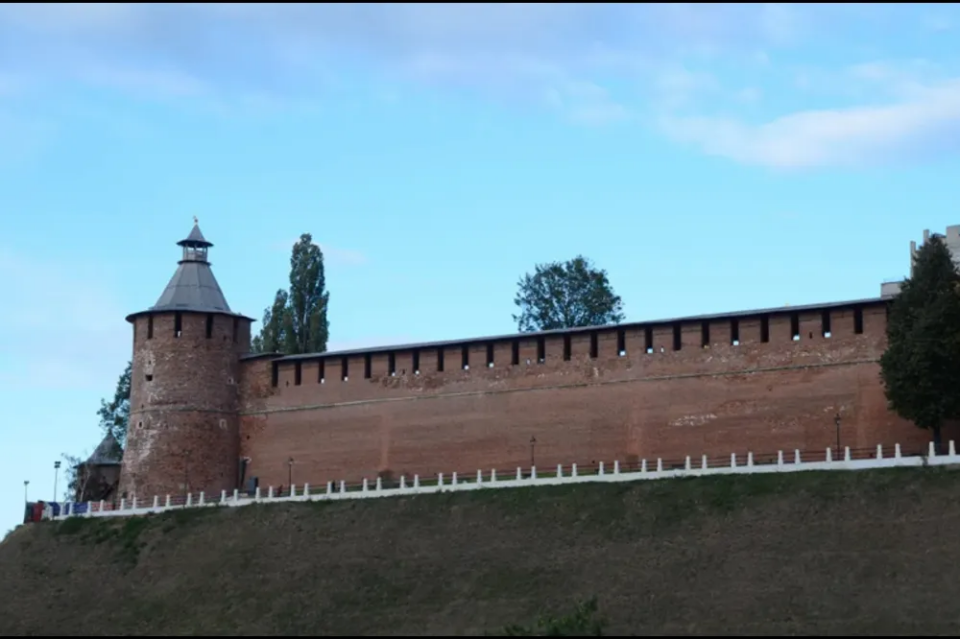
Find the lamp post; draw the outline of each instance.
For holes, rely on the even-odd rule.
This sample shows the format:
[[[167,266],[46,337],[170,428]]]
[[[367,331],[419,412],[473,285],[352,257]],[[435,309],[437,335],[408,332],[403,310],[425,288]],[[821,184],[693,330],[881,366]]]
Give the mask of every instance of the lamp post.
[[[835,422],[836,434],[837,459],[839,460],[840,456],[840,431],[841,417],[839,411],[835,416],[834,421]]]
[[[531,464],[531,468],[535,467],[535,449],[536,439],[533,435],[530,440],[530,448]]]
[[[292,485],[292,471],[294,460],[291,456],[288,460],[288,490]]]
[[[25,503],[29,503],[28,496],[28,490],[29,480],[24,480],[24,493]]]
[[[54,478],[54,490],[53,501],[58,501],[57,492],[58,480],[61,463],[59,460],[54,462],[55,477]]]

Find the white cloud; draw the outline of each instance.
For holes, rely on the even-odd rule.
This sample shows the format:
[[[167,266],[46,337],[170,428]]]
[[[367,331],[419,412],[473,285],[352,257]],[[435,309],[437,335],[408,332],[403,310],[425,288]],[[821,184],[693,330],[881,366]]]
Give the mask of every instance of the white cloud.
[[[892,69],[867,64],[841,71],[849,59],[828,70],[785,68],[781,60],[803,58],[806,51],[822,51],[837,43],[846,51],[876,50],[875,46],[912,23],[916,31],[956,23],[952,10],[853,4],[605,4],[601,3],[429,4],[198,4],[0,5],[0,64],[8,73],[48,87],[66,86],[64,80],[121,90],[138,97],[189,100],[213,113],[273,113],[287,104],[302,110],[354,85],[337,74],[364,70],[371,85],[391,87],[387,93],[363,88],[363,95],[398,96],[412,85],[471,91],[490,99],[548,109],[569,122],[598,125],[655,116],[672,135],[713,153],[750,163],[798,167],[856,163],[877,148],[889,157],[904,152],[919,159],[932,131],[951,135],[950,120],[937,105],[921,105],[909,93],[926,90],[941,104],[952,104],[939,84],[944,78],[912,64],[899,69],[897,79],[883,75]],[[759,111],[761,93],[782,109],[761,126],[745,122],[742,113]],[[818,110],[788,114],[789,97],[817,101]],[[869,105],[892,95],[900,102],[850,108],[851,99]],[[799,78],[794,85],[765,86],[789,74]],[[797,128],[813,136],[798,143]],[[726,117],[717,116],[721,107],[732,109]],[[830,150],[834,143],[853,147]],[[807,92],[788,97],[800,87]]]
[[[955,150],[960,142],[960,80],[925,88],[917,87],[901,102],[883,105],[799,112],[757,125],[726,118],[664,116],[661,121],[664,131],[678,140],[696,145],[706,153],[726,157],[742,163],[789,169],[831,166],[855,166],[891,162]]]

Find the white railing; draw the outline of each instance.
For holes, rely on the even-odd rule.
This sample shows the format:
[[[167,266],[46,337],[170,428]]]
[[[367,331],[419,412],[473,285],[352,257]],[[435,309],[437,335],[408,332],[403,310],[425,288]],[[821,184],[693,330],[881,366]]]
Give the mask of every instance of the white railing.
[[[442,475],[423,481],[415,474],[411,481],[402,476],[396,486],[386,487],[381,477],[372,482],[365,479],[359,484],[349,485],[345,482],[328,482],[323,490],[316,491],[308,484],[293,487],[288,491],[278,495],[272,486],[264,492],[258,487],[253,495],[222,491],[214,500],[202,493],[184,497],[158,496],[146,501],[122,500],[116,508],[106,502],[65,503],[60,513],[47,517],[57,520],[75,516],[94,517],[134,516],[190,508],[219,507],[236,507],[259,503],[276,503],[373,498],[430,494],[444,492],[605,482],[626,482],[646,480],[717,475],[878,469],[883,468],[934,466],[960,464],[954,442],[950,440],[947,453],[938,455],[932,442],[925,455],[903,455],[899,444],[895,445],[892,455],[886,457],[880,444],[865,457],[854,458],[849,447],[845,447],[842,459],[832,459],[833,449],[827,448],[821,461],[803,461],[809,454],[796,449],[790,457],[781,452],[767,463],[755,461],[752,452],[740,459],[734,453],[724,465],[710,465],[706,455],[695,461],[688,456],[679,467],[667,467],[660,458],[650,467],[645,459],[634,469],[624,470],[616,460],[610,467],[601,463],[585,472],[575,464],[566,469],[561,466],[545,473],[533,467],[526,470],[518,467],[514,473],[499,476],[495,469],[488,473],[478,470],[474,476]]]

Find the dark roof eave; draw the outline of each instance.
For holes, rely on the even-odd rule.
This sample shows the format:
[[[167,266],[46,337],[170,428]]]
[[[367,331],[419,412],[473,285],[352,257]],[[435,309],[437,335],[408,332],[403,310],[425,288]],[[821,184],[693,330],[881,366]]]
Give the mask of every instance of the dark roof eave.
[[[688,322],[723,319],[746,318],[764,315],[781,315],[789,313],[877,304],[888,302],[894,296],[882,296],[855,300],[797,306],[789,306],[722,313],[633,322],[614,325],[595,326],[524,333],[519,333],[409,344],[391,345],[317,353],[279,356],[269,354],[281,361],[307,360],[331,357],[338,357],[394,351],[404,351],[483,342],[500,341],[519,338],[527,339],[545,336],[583,333],[598,330],[608,330],[616,327],[627,329],[645,326],[671,324],[677,322]]]
[[[131,322],[138,317],[151,314],[168,313],[179,312],[183,313],[212,314],[224,315],[247,320],[251,322],[256,322],[256,319],[235,312],[216,309],[212,309],[193,307],[172,308],[164,307],[162,308],[152,308],[130,314],[125,317],[126,321]]]

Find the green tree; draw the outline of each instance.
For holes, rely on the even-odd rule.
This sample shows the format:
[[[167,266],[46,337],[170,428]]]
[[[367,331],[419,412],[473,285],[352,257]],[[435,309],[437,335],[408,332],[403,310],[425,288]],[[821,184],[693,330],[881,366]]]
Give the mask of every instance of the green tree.
[[[258,353],[284,352],[286,339],[287,325],[286,311],[288,299],[287,291],[281,289],[276,293],[273,305],[265,310],[260,334],[254,337],[252,341],[252,351]]]
[[[911,276],[903,282],[900,294],[890,302],[887,328],[888,347],[880,359],[882,381],[890,408],[900,416],[931,432],[937,450],[941,449],[941,427],[946,420],[960,418],[960,326],[960,274],[941,236],[933,235],[921,246],[914,259]]]
[[[132,360],[127,365],[118,380],[113,399],[109,403],[105,399],[101,399],[101,406],[97,413],[100,418],[100,427],[104,434],[112,433],[121,447],[125,447],[130,411],[130,400],[132,365]]]
[[[595,597],[578,604],[573,612],[564,616],[556,617],[549,615],[542,616],[534,626],[527,626],[513,625],[505,627],[502,631],[488,636],[603,636],[603,630],[606,625],[606,620],[598,614],[598,604]]]
[[[520,315],[512,315],[520,331],[525,332],[614,324],[621,322],[624,318],[621,298],[615,294],[605,270],[595,268],[589,260],[580,255],[564,263],[556,262],[536,265],[534,275],[526,274],[518,281],[518,292],[514,301],[520,309]]]
[[[265,311],[261,333],[251,341],[253,352],[280,352],[286,354],[316,353],[326,351],[329,332],[327,314],[329,294],[326,290],[323,254],[319,246],[313,243],[311,234],[305,232],[292,249],[289,291],[278,290],[272,306]]]

